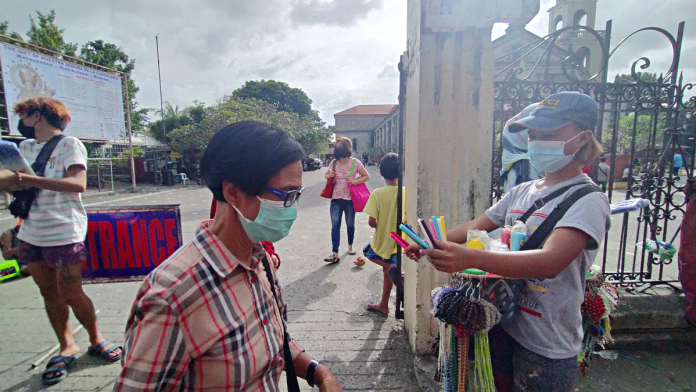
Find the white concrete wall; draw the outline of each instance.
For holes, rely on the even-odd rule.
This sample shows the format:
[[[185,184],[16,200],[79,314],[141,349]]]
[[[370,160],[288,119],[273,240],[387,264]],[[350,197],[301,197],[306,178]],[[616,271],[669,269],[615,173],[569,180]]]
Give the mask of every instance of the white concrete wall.
[[[405,155],[406,219],[413,223],[418,217],[445,216],[446,224],[450,228],[482,214],[489,205],[491,178],[491,150],[493,123],[493,100],[494,61],[491,39],[492,27],[498,16],[513,20],[516,9],[522,18],[533,0],[522,5],[518,0],[490,0],[486,2],[461,2],[450,11],[438,0],[408,0],[407,83],[405,121]],[[431,289],[448,283],[449,275],[438,272],[424,259],[417,263],[406,259],[404,291],[405,324],[411,346],[417,355],[430,354],[439,330],[435,321],[428,311]],[[429,23],[426,29],[421,23]]]

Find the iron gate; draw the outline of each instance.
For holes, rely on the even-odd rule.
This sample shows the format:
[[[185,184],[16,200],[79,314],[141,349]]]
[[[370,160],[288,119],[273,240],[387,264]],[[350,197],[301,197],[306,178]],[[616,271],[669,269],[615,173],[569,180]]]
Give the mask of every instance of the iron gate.
[[[684,83],[678,69],[685,22],[679,24],[676,36],[663,29],[651,27],[637,30],[610,50],[611,22],[607,22],[606,31],[596,31],[584,26],[567,27],[496,58],[496,69],[492,183],[491,202],[499,200],[503,193],[500,181],[504,123],[528,105],[542,100],[549,95],[561,91],[578,91],[594,98],[600,107],[600,122],[595,135],[602,142],[610,168],[608,195],[612,203],[633,198],[645,198],[650,204],[640,211],[612,216],[612,226],[605,238],[601,265],[608,278],[625,286],[641,289],[660,284],[676,287],[679,283],[676,258],[664,259],[640,246],[650,240],[658,240],[676,245],[681,218],[684,212],[686,186],[693,186],[696,124],[696,97],[691,92],[692,83]],[[668,41],[672,51],[672,60],[668,70],[659,75],[650,73],[651,60],[641,56],[631,64],[631,73],[607,82],[609,62],[617,47],[638,34],[660,34]],[[573,49],[570,37],[593,38],[601,49],[602,57],[598,71],[590,75],[590,62],[585,51]],[[672,169],[675,152],[680,152],[684,160],[682,172],[675,175]],[[625,185],[621,180],[625,166],[629,170]],[[597,167],[595,162],[589,173],[594,180]]]

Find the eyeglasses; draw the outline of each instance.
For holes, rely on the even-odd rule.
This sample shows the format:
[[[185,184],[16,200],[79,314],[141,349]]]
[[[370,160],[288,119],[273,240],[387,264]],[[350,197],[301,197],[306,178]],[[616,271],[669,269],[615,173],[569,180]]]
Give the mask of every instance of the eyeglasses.
[[[267,191],[272,194],[283,199],[284,203],[284,207],[289,207],[296,203],[299,199],[302,193],[305,188],[303,187],[299,189],[295,190],[287,191],[282,190],[272,187],[267,187]]]

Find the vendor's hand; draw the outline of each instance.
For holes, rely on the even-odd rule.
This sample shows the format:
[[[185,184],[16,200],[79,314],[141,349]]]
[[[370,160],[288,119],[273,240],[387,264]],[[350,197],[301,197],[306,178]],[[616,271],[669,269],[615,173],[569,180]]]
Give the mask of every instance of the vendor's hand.
[[[439,271],[450,273],[459,272],[465,269],[474,268],[474,259],[481,250],[469,249],[462,245],[451,242],[436,240],[436,244],[439,249],[424,249],[420,251],[421,255],[428,257],[428,261]]]
[[[275,269],[277,270],[278,269],[280,265],[280,261],[277,255],[276,256],[275,254],[271,256],[271,259]]]
[[[406,248],[404,250],[405,255],[409,258],[415,261],[419,261],[419,260],[422,256],[420,253],[421,247],[414,243],[412,243]]]

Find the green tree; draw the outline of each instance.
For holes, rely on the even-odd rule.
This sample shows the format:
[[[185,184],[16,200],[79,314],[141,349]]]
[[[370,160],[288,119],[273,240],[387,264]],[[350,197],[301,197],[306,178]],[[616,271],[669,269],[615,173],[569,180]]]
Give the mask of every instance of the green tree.
[[[36,11],[38,23],[30,15],[30,27],[27,32],[28,42],[35,45],[60,53],[72,56],[76,55],[78,45],[66,42],[63,36],[65,30],[58,27],[55,23],[56,14],[53,9],[47,14]]]
[[[316,127],[312,121],[295,113],[279,111],[274,105],[257,99],[243,99],[233,96],[229,96],[222,99],[212,106],[204,107],[202,103],[198,103],[181,111],[179,115],[173,116],[176,111],[173,107],[171,111],[171,117],[165,117],[165,128],[167,119],[178,119],[183,125],[167,132],[167,141],[174,150],[182,154],[186,158],[205,149],[214,133],[232,122],[250,120],[268,123],[285,130],[304,147],[308,154],[319,152],[323,148],[327,148],[330,135],[328,128],[324,127]],[[161,132],[161,122],[150,123],[152,132]]]
[[[160,141],[170,143],[169,133],[176,129],[194,123],[188,114],[188,108],[182,111],[178,106],[173,106],[168,102],[164,102],[164,110],[160,109],[154,110],[154,114],[158,119],[148,124],[149,132],[151,136]],[[164,135],[166,134],[166,141]]]
[[[658,76],[656,73],[644,72],[636,72],[636,75],[641,82],[650,83],[656,83],[658,80]],[[630,83],[636,83],[636,79],[630,74],[622,74],[615,77],[614,83],[621,83],[625,84]]]
[[[287,83],[271,80],[263,80],[259,81],[248,81],[241,87],[233,92],[233,96],[244,100],[255,99],[271,105],[276,109],[275,121],[283,121],[285,125],[278,125],[282,128],[287,130],[297,140],[302,144],[308,154],[327,152],[329,139],[332,132],[327,128],[321,119],[318,112],[311,107],[312,101],[302,89],[290,87]],[[281,113],[293,114],[297,116],[296,120],[291,116],[281,115]]]
[[[5,22],[0,22],[0,35],[5,35],[18,40],[23,40],[20,34],[14,31],[10,33],[8,33],[9,29],[9,24],[6,20]]]
[[[638,114],[637,120],[633,113],[622,118],[619,122],[619,127],[617,137],[617,152],[622,153],[629,153],[631,149],[631,141],[633,137],[634,124],[635,122],[635,148],[636,152],[648,149],[648,141],[654,126],[654,116],[647,114]],[[666,115],[663,113],[658,116],[656,128],[655,144],[659,146],[663,142],[664,130],[666,127]],[[611,132],[603,133],[602,141],[605,146],[611,145]]]
[[[271,80],[262,80],[260,81],[247,81],[244,85],[233,92],[234,96],[244,99],[257,99],[268,103],[275,106],[278,111],[293,113],[297,114],[301,117],[307,117],[313,121],[321,121],[316,111],[312,110],[312,101],[302,89],[290,87],[287,83]]]

